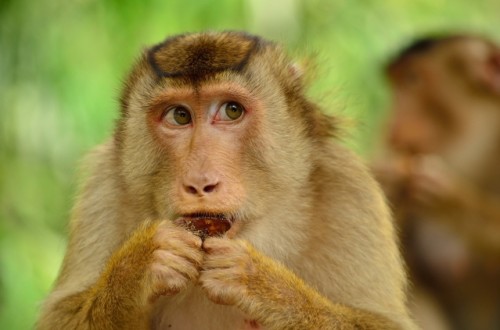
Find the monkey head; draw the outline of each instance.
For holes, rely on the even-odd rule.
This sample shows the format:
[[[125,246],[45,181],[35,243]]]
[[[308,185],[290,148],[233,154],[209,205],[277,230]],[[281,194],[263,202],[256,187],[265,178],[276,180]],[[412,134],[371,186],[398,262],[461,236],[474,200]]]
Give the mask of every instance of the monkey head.
[[[389,126],[389,144],[397,150],[412,153],[426,153],[445,154],[452,150],[464,155],[464,148],[472,150],[481,145],[480,141],[491,139],[483,135],[493,130],[488,127],[497,125],[500,102],[500,51],[497,46],[482,38],[469,36],[452,36],[435,39],[422,39],[406,49],[388,66],[387,73],[393,94],[392,110],[392,119]]]
[[[305,97],[303,84],[293,65],[281,49],[273,43],[254,36],[237,32],[188,34],[172,37],[145,51],[136,64],[127,79],[121,100],[121,115],[115,137],[118,149],[124,190],[129,200],[141,210],[143,216],[174,219],[198,217],[220,219],[243,223],[251,219],[261,218],[277,205],[293,208],[294,196],[304,195],[311,189],[308,185],[313,165],[314,145],[318,137],[331,135],[334,126],[331,119],[322,113]]]

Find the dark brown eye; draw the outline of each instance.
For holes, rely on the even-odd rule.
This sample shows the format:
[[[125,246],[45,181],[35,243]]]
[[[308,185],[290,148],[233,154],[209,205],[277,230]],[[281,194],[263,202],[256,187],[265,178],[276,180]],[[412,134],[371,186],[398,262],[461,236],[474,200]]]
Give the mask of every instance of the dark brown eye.
[[[241,117],[245,111],[242,105],[236,102],[232,101],[222,104],[222,105],[219,110],[219,120],[224,121],[232,121],[237,119]]]
[[[188,124],[191,123],[191,115],[188,109],[182,106],[177,106],[172,108],[165,114],[164,119],[166,122],[172,125],[179,126],[183,126]]]

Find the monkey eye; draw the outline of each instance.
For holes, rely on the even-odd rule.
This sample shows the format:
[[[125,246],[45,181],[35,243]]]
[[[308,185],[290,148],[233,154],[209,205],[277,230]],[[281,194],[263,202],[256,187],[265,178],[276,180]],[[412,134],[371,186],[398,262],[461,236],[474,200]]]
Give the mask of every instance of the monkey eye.
[[[245,111],[242,105],[236,102],[232,101],[222,104],[219,110],[216,119],[220,121],[232,121],[236,120],[242,116]]]
[[[188,124],[191,123],[191,115],[189,111],[186,107],[182,106],[176,106],[169,109],[164,116],[163,119],[165,121],[169,124],[176,126],[183,126]]]

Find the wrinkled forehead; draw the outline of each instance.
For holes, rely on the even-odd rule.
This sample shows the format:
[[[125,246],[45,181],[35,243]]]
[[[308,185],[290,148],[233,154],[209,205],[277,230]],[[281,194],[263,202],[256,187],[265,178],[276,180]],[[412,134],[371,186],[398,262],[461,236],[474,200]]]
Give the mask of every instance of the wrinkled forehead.
[[[256,51],[261,42],[260,38],[242,33],[233,33],[211,34],[201,34],[183,35],[170,38],[159,44],[151,48],[148,52],[148,61],[158,78],[186,78],[191,81],[198,81],[218,72],[227,71],[241,71],[244,69],[251,57]]]

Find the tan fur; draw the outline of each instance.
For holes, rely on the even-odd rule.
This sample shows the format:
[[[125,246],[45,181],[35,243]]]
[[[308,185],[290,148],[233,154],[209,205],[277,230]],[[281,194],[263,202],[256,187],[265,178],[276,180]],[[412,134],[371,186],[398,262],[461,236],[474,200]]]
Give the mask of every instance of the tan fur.
[[[417,321],[426,328],[433,329],[455,328],[493,329],[499,326],[500,295],[498,280],[500,273],[500,152],[500,90],[496,88],[500,81],[500,48],[487,40],[472,36],[451,36],[431,41],[424,47],[414,47],[412,51],[403,51],[400,58],[389,66],[389,77],[393,94],[393,110],[386,149],[376,171],[393,205],[401,232],[402,241],[415,291]]]
[[[76,207],[71,224],[70,243],[56,287],[44,304],[38,324],[38,329],[142,329],[414,329],[405,307],[406,281],[389,212],[377,185],[358,159],[331,138],[335,133],[335,120],[321,113],[316,105],[305,97],[302,82],[279,47],[260,38],[238,33],[209,33],[175,37],[154,48],[161,68],[175,69],[171,63],[184,63],[194,44],[198,55],[200,43],[217,52],[216,63],[193,78],[161,76],[149,63],[151,57],[143,56],[133,70],[122,95],[122,114],[113,141],[103,146],[90,161],[96,165]],[[231,215],[237,220],[223,238],[207,238],[202,244],[198,237],[171,223],[178,217],[191,212],[217,212]],[[206,116],[214,102],[239,101],[247,111],[238,123],[218,123]],[[190,108],[194,124],[182,128],[168,127],[161,119],[166,108],[181,103]],[[184,188],[190,179],[203,186],[215,181],[213,193],[200,189],[198,198]],[[224,51],[224,47],[236,48],[239,44],[244,54]],[[247,61],[237,67],[218,64],[239,62],[247,55]],[[258,46],[251,48],[248,39]],[[230,57],[223,61],[221,53]]]

